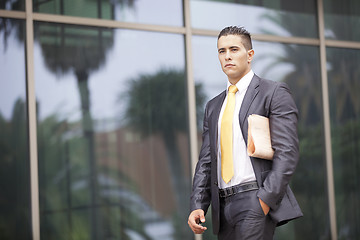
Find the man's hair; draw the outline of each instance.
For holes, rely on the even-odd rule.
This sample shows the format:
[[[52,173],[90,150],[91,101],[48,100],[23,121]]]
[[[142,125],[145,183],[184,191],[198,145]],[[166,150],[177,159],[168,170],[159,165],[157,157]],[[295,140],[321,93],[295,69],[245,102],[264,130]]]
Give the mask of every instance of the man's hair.
[[[230,27],[227,27],[222,30],[221,31],[218,36],[218,40],[223,36],[233,35],[237,35],[241,37],[241,41],[247,51],[252,49],[252,45],[251,36],[249,32],[243,27],[232,26],[228,26]]]

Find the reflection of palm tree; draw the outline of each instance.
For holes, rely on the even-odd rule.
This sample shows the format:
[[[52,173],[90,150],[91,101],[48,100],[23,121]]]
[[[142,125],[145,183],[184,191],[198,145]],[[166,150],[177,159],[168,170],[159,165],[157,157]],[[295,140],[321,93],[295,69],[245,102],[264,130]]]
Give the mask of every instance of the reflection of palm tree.
[[[330,106],[334,108],[331,111],[333,121],[339,123],[343,123],[347,120],[357,118],[360,116],[360,97],[358,80],[360,76],[359,61],[360,61],[359,52],[349,49],[327,48],[327,56],[328,66]],[[360,19],[348,14],[352,12],[351,7],[359,4],[356,0],[352,0],[345,4],[340,1],[330,1],[325,7],[325,22],[328,27],[326,30],[327,35],[328,35],[335,39],[354,40],[360,39],[360,32],[355,30],[350,26],[358,26],[360,23]]]
[[[343,123],[351,119],[360,118],[360,99],[358,79],[360,78],[359,62],[360,62],[359,52],[347,49],[348,50],[341,49],[341,50],[333,48],[334,49],[328,49],[328,59],[331,61],[329,65],[329,80],[330,84],[329,93],[331,102],[330,106],[333,106],[332,113],[333,114],[332,118],[338,123]]]
[[[268,66],[264,67],[265,71],[270,70],[278,65],[291,63],[294,67],[293,70],[286,74],[282,80],[286,82],[292,90],[293,96],[300,109],[300,118],[303,123],[312,124],[316,124],[319,118],[321,118],[322,108],[322,104],[321,99],[318,94],[320,89],[320,78],[319,65],[313,63],[319,63],[318,55],[314,53],[315,48],[313,47],[285,44],[281,46],[285,53],[285,56],[269,56],[274,59]],[[264,59],[265,57],[259,59]]]
[[[90,180],[91,196],[91,238],[97,238],[97,212],[95,207],[98,202],[97,197],[98,192],[95,154],[93,121],[90,109],[90,92],[88,86],[88,78],[90,73],[104,64],[107,50],[113,46],[113,31],[106,29],[87,29],[83,28],[80,30],[75,27],[60,25],[61,26],[42,24],[37,24],[35,30],[37,39],[40,43],[47,67],[55,73],[72,71],[76,75],[80,95],[81,103],[83,130],[84,137],[87,141],[87,148],[90,170],[89,176]],[[5,44],[11,30],[7,21],[0,19],[0,31],[4,31]],[[14,28],[20,41],[24,41],[24,32],[21,28],[23,25],[15,21]],[[19,0],[8,0],[0,2],[4,9],[7,4],[17,7],[24,4]],[[135,0],[119,0],[119,4],[127,4],[131,7]],[[35,8],[39,7],[39,3],[34,1]],[[102,12],[98,10],[99,17],[101,17]],[[101,6],[101,1],[98,0],[98,6]],[[61,14],[64,14],[64,9],[61,8]],[[63,6],[64,1],[61,1],[61,6]]]
[[[14,104],[12,116],[9,120],[3,118],[0,108],[0,193],[0,239],[12,239],[16,236],[17,239],[28,239],[31,234],[31,229],[30,206],[29,202],[30,191],[28,183],[30,178],[29,173],[28,143],[27,126],[27,114],[25,102],[19,98]],[[21,231],[19,231],[18,227],[21,227]]]
[[[329,229],[323,226],[328,226],[326,213],[327,208],[323,203],[326,198],[324,178],[325,179],[323,146],[322,115],[322,111],[319,50],[316,47],[291,44],[282,44],[281,47],[283,51],[279,51],[279,55],[271,56],[272,62],[263,69],[270,69],[282,64],[292,64],[292,70],[285,75],[281,80],[287,83],[292,91],[294,99],[299,109],[299,123],[300,159],[297,171],[292,180],[292,186],[302,207],[305,216],[309,216],[310,221],[304,218],[294,222],[295,232],[295,236],[301,236],[301,239],[317,239],[329,235]],[[311,24],[312,19],[306,16],[293,15],[281,13],[277,15],[265,15],[264,17],[275,24],[291,36],[315,36],[311,28],[303,27]],[[275,34],[264,28],[263,32],[267,34]]]
[[[360,145],[360,84],[359,86],[360,71],[359,67],[360,57],[359,51],[351,49],[328,48],[327,53],[329,70],[329,98],[331,110],[332,129],[332,149],[335,169],[337,169],[334,174],[335,180],[337,220],[340,224],[338,230],[339,239],[356,239],[359,234],[360,212],[357,207],[360,199],[360,195],[359,174],[360,170],[358,160]]]
[[[96,238],[97,234],[96,230],[97,228],[97,211],[95,207],[98,202],[97,198],[98,190],[97,182],[96,162],[94,150],[95,149],[93,121],[90,109],[90,93],[88,85],[88,78],[90,73],[104,64],[107,49],[111,48],[113,44],[113,33],[111,30],[95,29],[79,29],[75,27],[61,25],[57,26],[44,24],[38,24],[35,29],[37,38],[41,46],[46,65],[49,69],[55,73],[73,71],[77,78],[78,87],[80,96],[82,117],[83,131],[84,137],[87,142],[87,148],[90,170],[89,176],[91,191],[91,205],[92,237]]]
[[[87,218],[81,214],[82,209],[87,209],[88,194],[87,174],[85,170],[89,165],[81,160],[87,155],[87,151],[83,151],[84,141],[80,134],[76,134],[77,123],[69,123],[66,121],[59,121],[58,115],[51,115],[39,123],[38,130],[38,142],[39,148],[44,150],[39,152],[39,159],[51,159],[51,162],[47,161],[42,161],[39,165],[40,182],[40,186],[43,194],[47,196],[46,201],[42,197],[42,224],[45,238],[61,236],[61,239],[90,239],[90,233]],[[130,182],[122,172],[104,165],[99,171],[98,178],[99,190],[99,197],[101,200],[97,205],[99,212],[99,231],[97,239],[103,239],[105,238],[130,240],[127,231],[135,232],[144,239],[151,240],[145,231],[143,216],[144,208],[140,213],[133,209],[139,209],[141,199],[133,194],[125,188],[121,186],[120,182]],[[61,227],[53,226],[54,219],[61,219],[64,223]],[[60,212],[63,214],[54,214],[54,212]],[[106,172],[106,175],[99,172]]]
[[[25,1],[18,1],[8,0],[4,0],[0,2],[0,9],[7,9],[6,6],[10,6],[10,9],[22,10],[25,9]]]
[[[321,87],[319,79],[320,79],[319,62],[319,54],[315,54],[314,52],[319,52],[317,48],[309,46],[303,46],[292,44],[282,44],[281,46],[283,50],[278,56],[268,56],[272,61],[268,66],[264,67],[265,71],[270,70],[278,65],[285,64],[289,64],[293,65],[293,70],[288,73],[282,80],[286,82],[292,90],[295,101],[301,110],[300,115],[301,122],[309,124],[313,123],[317,123],[318,119],[321,118],[322,108],[321,98],[318,97]],[[310,24],[312,19],[306,16],[297,16],[282,13],[275,15],[271,14],[267,14],[262,17],[276,24],[292,36],[312,36],[316,34],[312,32],[312,28],[306,28],[307,23]],[[261,31],[267,34],[274,34],[268,29],[263,28]],[[260,60],[267,57],[267,56],[260,56]]]
[[[25,38],[25,25],[23,20],[12,20],[0,17],[0,33],[3,32],[3,37],[4,49],[6,50],[7,46],[7,42],[9,37],[13,30],[16,37],[19,41],[23,42]],[[5,8],[9,3],[15,9],[19,9],[20,6],[23,5],[23,1],[16,1],[7,0],[3,1],[0,1],[0,9],[5,9]]]
[[[329,105],[335,106],[334,111],[336,121],[341,121],[351,114],[360,115],[360,96],[356,87],[356,82],[360,75],[360,71],[358,67],[358,52],[349,50],[346,57],[331,49],[327,51],[329,68],[329,78],[331,82],[329,90],[331,96],[336,96],[336,101]],[[321,114],[321,101],[316,99],[309,99],[309,96],[316,96],[317,87],[312,86],[317,83],[320,78],[319,71],[319,64],[314,64],[319,62],[318,54],[311,53],[314,48],[294,45],[283,45],[286,55],[285,57],[276,58],[276,64],[281,63],[291,63],[295,66],[294,71],[283,79],[290,83],[295,91],[300,88],[305,94],[300,94],[300,98],[298,102],[303,110],[302,114],[309,116],[309,111],[303,111],[311,108],[310,115],[317,112]],[[276,15],[266,14],[263,17],[280,27],[292,36],[317,36],[313,31],[315,29],[303,26],[312,26],[314,23],[312,18],[306,15],[299,16],[295,16],[288,14],[281,13]],[[343,19],[339,20],[334,16],[328,17],[325,15],[327,25],[332,28],[326,29],[327,33],[336,39],[359,39],[360,31],[353,31],[353,29],[344,25]],[[340,12],[345,8],[343,3],[334,1],[326,7],[336,9]],[[359,25],[360,20],[356,18],[348,18],[351,26]],[[262,29],[262,32],[268,34],[275,34],[267,29]],[[314,103],[317,109],[311,109],[313,105]],[[342,14],[346,16],[348,9]],[[352,61],[348,61],[350,53]],[[294,76],[296,73],[298,77]],[[333,97],[330,101],[335,99]]]
[[[152,75],[143,74],[130,81],[128,96],[126,115],[129,125],[142,134],[146,136],[156,134],[160,134],[166,147],[170,169],[172,185],[176,199],[178,214],[182,220],[185,216],[188,202],[189,182],[189,177],[185,175],[177,143],[177,133],[187,131],[187,119],[185,113],[187,112],[186,89],[186,80],[184,71],[174,70],[164,70],[164,69]],[[205,98],[200,83],[196,87],[197,104],[198,114],[201,114],[201,107]]]
[[[359,4],[358,0],[350,0],[345,2],[339,1],[326,1],[324,8],[324,13],[326,36],[329,36],[329,38],[345,40],[354,41],[358,41],[360,38],[360,31],[353,30],[355,26],[359,26],[360,22],[358,15],[358,10]]]
[[[340,224],[339,237],[354,238],[358,235],[359,215],[356,211],[358,202],[360,198],[358,179],[359,169],[356,164],[359,146],[359,135],[360,99],[358,79],[360,78],[360,70],[358,66],[360,61],[359,52],[352,49],[327,48],[327,59],[329,90],[330,111],[332,123],[332,152],[334,157],[335,173],[337,217]],[[310,191],[315,191],[313,182],[323,182],[324,164],[319,164],[319,159],[323,157],[321,139],[323,139],[323,133],[319,131],[321,126],[315,127],[308,125],[308,118],[301,118],[299,129],[300,144],[304,146],[299,165],[309,167],[302,172],[303,177],[293,183],[299,186],[304,185],[304,180],[308,179],[313,181],[308,183],[313,185]],[[294,81],[293,88],[295,95],[300,95],[296,102],[300,107],[300,112],[306,109],[309,104],[318,105],[321,90],[320,86],[313,86],[315,91],[311,91],[303,85],[312,76],[313,83],[319,83],[319,72],[315,67],[311,68],[311,64],[318,65],[319,59],[309,60],[308,64],[310,72],[301,74],[305,66],[307,57],[315,54],[305,50],[310,47],[298,47],[301,51],[295,52],[289,51],[289,47],[285,48],[285,61],[294,65],[294,69],[306,78],[284,79],[288,82]],[[331,27],[325,31],[331,38],[348,40],[359,39],[360,33],[349,26],[356,26],[360,23],[359,19],[348,15],[351,11],[348,7],[354,4],[337,1],[333,1],[326,5],[325,13],[337,12],[334,15],[325,14],[326,25]],[[272,21],[285,30],[292,36],[307,36],[303,31],[307,31],[310,24],[304,20],[287,15],[279,15],[272,18]],[[326,193],[320,194],[323,190],[308,195],[314,196],[322,202]],[[311,203],[303,207],[312,211],[310,215],[314,216],[318,209],[311,209],[315,204]],[[321,105],[310,112],[313,114],[322,112]],[[327,215],[319,215],[319,220],[309,221],[313,223],[323,219],[328,219]],[[311,172],[314,177],[305,176],[304,172]],[[312,95],[314,100],[307,102],[308,95]],[[321,117],[316,117],[317,121],[319,126]],[[311,227],[316,231],[322,227]]]

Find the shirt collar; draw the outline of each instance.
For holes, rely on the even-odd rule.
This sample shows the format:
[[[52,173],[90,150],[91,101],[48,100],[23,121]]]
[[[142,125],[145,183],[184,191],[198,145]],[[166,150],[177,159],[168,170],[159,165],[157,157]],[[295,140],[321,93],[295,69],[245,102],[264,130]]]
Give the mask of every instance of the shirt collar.
[[[249,72],[236,83],[236,87],[237,87],[239,93],[240,93],[247,89],[254,75],[254,73],[251,69]],[[228,90],[231,85],[231,84],[228,80],[227,85],[227,90],[226,90],[228,93]]]

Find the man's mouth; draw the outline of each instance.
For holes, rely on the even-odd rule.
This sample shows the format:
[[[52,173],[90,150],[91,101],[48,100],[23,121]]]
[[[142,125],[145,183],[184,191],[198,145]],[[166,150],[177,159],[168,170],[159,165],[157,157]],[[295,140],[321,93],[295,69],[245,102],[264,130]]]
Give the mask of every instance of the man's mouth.
[[[225,68],[227,67],[231,67],[236,65],[233,64],[227,64],[226,63]]]

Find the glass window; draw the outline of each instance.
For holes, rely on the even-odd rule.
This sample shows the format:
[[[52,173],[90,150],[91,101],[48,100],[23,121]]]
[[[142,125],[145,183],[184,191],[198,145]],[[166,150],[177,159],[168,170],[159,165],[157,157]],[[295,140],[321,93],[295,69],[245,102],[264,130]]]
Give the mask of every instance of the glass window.
[[[234,25],[243,26],[254,34],[266,34],[284,36],[310,37],[317,38],[316,0],[310,0],[303,1],[291,0],[286,1],[278,0],[269,1],[229,0],[190,0],[192,27],[197,28],[215,30],[220,30],[227,26]]]
[[[277,239],[282,239],[286,240],[291,239],[330,239],[328,207],[327,202],[327,194],[325,152],[323,125],[323,109],[322,104],[319,47],[290,44],[270,43],[254,41],[255,56],[253,66],[254,71],[264,78],[286,82],[289,86],[296,103],[299,110],[299,118],[298,129],[300,152],[300,158],[298,166],[291,182],[291,186],[303,212],[305,217],[301,218],[281,227],[277,229]],[[308,219],[314,219],[314,221],[308,221]]]
[[[293,239],[329,239],[329,223],[326,186],[326,172],[324,148],[324,135],[323,131],[321,85],[319,51],[319,47],[253,41],[255,55],[252,66],[255,73],[262,77],[273,80],[286,82],[290,88],[299,110],[299,120],[298,131],[300,143],[300,158],[298,166],[291,182],[291,186],[306,218],[301,218],[278,228],[276,232],[276,239],[282,239],[286,240]],[[217,37],[208,37],[194,36],[192,40],[194,61],[194,75],[197,83],[202,84],[207,94],[205,99],[210,100],[226,88],[227,77],[222,71],[218,59],[216,48]],[[202,125],[198,130],[199,142],[201,142]],[[207,236],[203,239],[217,239],[212,236]],[[212,235],[208,230],[205,234]]]
[[[1,75],[0,80],[0,193],[0,239],[32,239],[30,199],[30,174],[29,159],[28,124],[26,94],[25,55],[25,47],[23,39],[19,37],[24,35],[25,23],[24,21],[0,18],[0,71]]]
[[[324,0],[324,5],[325,37],[331,39],[345,40],[352,41],[360,41],[360,32],[356,30],[360,24],[360,2],[357,0],[340,1],[332,0]]]
[[[40,0],[33,0],[33,6],[34,12],[56,14],[72,16],[96,18],[105,19],[116,20],[135,23],[154,24],[176,26],[183,26],[183,15],[182,10],[183,8],[181,0],[174,0],[170,1],[164,0],[117,0],[113,1],[109,0],[108,1],[96,0],[83,0],[79,1],[67,0],[50,0],[46,1]]]
[[[36,44],[34,48],[35,60],[36,92],[38,103],[38,133],[41,223],[41,237],[47,239],[192,239],[193,235],[186,224],[191,180],[190,172],[186,88],[184,37],[180,35],[126,30],[117,30],[39,23],[35,23]]]
[[[351,49],[327,48],[327,54],[329,85],[329,92],[332,138],[332,149],[334,165],[334,173],[336,200],[336,205],[338,236],[339,239],[354,239],[358,238],[360,231],[360,209],[358,205],[360,201],[360,189],[359,185],[360,179],[360,168],[359,164],[360,146],[360,86],[359,82],[360,72],[359,68],[360,56],[360,50]]]
[[[2,0],[0,3],[0,9],[8,10],[12,10],[23,11],[25,10],[25,0]]]

